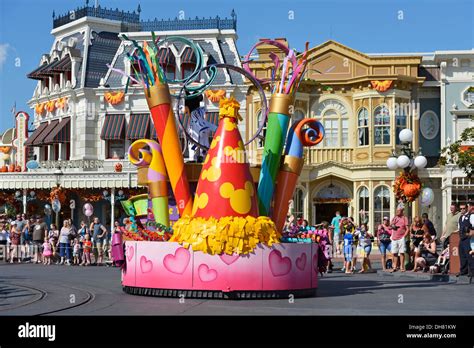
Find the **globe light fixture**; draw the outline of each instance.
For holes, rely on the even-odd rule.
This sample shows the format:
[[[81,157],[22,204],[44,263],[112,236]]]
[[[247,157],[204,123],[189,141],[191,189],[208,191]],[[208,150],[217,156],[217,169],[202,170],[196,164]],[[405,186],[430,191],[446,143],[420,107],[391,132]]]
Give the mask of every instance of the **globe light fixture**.
[[[389,157],[387,160],[386,164],[388,168],[388,169],[392,170],[396,170],[398,168],[397,159],[396,157]]]
[[[422,155],[418,155],[414,160],[414,165],[415,163],[416,168],[421,169],[425,168],[427,164],[427,159],[426,157]]]
[[[406,155],[402,155],[397,158],[397,163],[398,167],[403,168],[405,168],[409,166],[410,164],[410,158]]]
[[[409,129],[403,129],[399,134],[399,138],[402,143],[411,143],[413,140],[413,132]]]

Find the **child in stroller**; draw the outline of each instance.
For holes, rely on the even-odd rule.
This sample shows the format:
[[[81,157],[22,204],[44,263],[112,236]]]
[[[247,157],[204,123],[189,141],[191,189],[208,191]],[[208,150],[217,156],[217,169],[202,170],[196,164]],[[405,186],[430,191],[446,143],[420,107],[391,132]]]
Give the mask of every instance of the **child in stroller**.
[[[449,244],[448,244],[445,249],[441,252],[441,254],[434,265],[430,266],[430,273],[434,274],[437,273],[447,274],[449,271]]]

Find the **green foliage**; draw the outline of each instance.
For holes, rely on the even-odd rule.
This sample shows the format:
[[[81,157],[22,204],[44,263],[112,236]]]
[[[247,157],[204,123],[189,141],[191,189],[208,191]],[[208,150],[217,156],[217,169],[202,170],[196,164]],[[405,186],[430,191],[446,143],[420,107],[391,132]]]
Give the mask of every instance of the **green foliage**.
[[[474,172],[474,146],[463,147],[462,143],[470,142],[474,142],[474,127],[470,127],[465,129],[461,135],[459,140],[447,146],[442,149],[440,155],[441,155],[438,163],[441,165],[453,164],[456,165],[465,172],[468,178],[471,178]]]

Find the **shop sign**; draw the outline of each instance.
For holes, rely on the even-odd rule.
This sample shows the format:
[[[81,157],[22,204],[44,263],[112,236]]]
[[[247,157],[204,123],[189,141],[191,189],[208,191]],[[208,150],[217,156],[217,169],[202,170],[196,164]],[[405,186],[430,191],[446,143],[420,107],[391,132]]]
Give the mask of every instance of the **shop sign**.
[[[72,168],[79,168],[83,169],[87,168],[94,169],[99,168],[103,168],[104,161],[100,160],[71,160],[69,161],[40,161],[39,163],[41,168],[53,169],[56,168],[65,168],[63,169]]]

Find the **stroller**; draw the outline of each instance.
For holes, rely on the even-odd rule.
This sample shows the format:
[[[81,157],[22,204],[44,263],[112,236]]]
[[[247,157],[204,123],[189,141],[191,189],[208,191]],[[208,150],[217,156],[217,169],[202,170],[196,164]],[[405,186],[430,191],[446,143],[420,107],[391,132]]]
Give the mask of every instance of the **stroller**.
[[[434,274],[439,273],[444,274],[448,274],[449,272],[450,257],[449,256],[449,244],[447,244],[445,249],[441,252],[441,254],[434,265],[430,266],[430,273]]]

